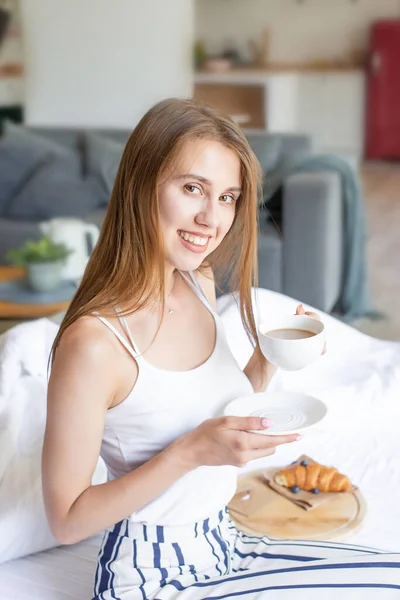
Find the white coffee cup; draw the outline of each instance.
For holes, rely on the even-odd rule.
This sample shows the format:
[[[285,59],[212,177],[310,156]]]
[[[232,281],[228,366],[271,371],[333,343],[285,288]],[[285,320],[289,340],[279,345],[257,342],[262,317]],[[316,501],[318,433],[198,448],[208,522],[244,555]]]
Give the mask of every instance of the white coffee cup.
[[[273,364],[282,369],[287,370],[296,370],[304,368],[313,362],[322,354],[325,344],[325,329],[324,325],[321,321],[305,315],[279,315],[260,323],[258,330],[259,343],[264,356]],[[276,337],[277,333],[283,330],[298,330],[307,332],[311,332],[311,336],[297,339],[284,339]]]

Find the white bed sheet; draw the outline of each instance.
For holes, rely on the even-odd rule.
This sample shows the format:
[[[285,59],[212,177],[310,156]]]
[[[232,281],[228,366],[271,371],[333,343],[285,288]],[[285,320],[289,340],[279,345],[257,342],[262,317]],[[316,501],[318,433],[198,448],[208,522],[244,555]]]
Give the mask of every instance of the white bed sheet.
[[[90,600],[93,595],[93,585],[97,554],[101,543],[102,536],[98,535],[74,545],[56,548],[11,561],[0,566],[0,600]]]
[[[326,464],[332,464],[351,477],[352,481],[358,485],[367,502],[367,515],[361,528],[349,541],[400,553],[400,343],[381,341],[366,336],[328,316],[323,316],[327,331],[328,353],[313,365],[298,372],[279,372],[271,385],[271,390],[283,389],[308,392],[324,400],[329,408],[328,414],[320,424],[306,432],[303,441],[280,447],[274,456],[248,464],[244,471],[254,470],[263,466],[282,465],[305,453]],[[102,536],[96,536],[74,546],[58,548],[0,565],[0,600],[90,600],[96,557]],[[229,341],[240,365],[244,366],[251,350],[247,339],[241,327],[237,309],[230,299],[222,298],[219,302],[219,310],[224,319]],[[269,313],[294,312],[296,301],[276,293],[258,290],[258,312],[261,319]]]

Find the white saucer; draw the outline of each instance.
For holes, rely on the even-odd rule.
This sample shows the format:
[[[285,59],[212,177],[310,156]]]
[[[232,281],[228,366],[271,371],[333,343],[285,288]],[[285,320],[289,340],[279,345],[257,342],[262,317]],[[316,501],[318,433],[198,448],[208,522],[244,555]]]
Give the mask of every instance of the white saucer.
[[[312,396],[300,393],[281,391],[280,392],[262,393],[256,393],[245,397],[241,397],[227,404],[223,411],[225,416],[253,416],[270,418],[275,425],[265,430],[254,430],[254,433],[265,435],[282,435],[300,432],[314,425],[323,419],[327,412],[327,406],[320,400]]]

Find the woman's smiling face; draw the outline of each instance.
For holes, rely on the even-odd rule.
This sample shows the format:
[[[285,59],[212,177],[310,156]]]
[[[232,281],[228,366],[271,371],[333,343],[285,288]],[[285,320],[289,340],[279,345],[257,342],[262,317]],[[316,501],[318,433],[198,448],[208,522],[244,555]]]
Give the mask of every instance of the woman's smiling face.
[[[166,262],[174,268],[184,271],[196,270],[207,256],[217,248],[230,229],[234,220],[237,201],[241,192],[241,163],[235,152],[219,142],[205,139],[198,139],[188,142],[184,147],[177,166],[159,187],[160,221],[164,238]]]

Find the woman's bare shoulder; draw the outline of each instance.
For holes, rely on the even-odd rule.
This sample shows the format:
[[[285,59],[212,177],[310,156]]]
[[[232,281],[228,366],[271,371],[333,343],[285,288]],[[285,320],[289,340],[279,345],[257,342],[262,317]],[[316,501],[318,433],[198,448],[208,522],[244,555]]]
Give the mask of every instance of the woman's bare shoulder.
[[[100,320],[93,316],[81,316],[65,329],[61,337],[58,351],[64,355],[72,352],[81,359],[84,358],[90,361],[106,361],[112,359],[116,356],[116,352],[117,346],[114,339],[114,335]]]
[[[84,316],[79,318],[66,328],[61,337],[60,342],[55,354],[51,372],[51,387],[53,391],[65,388],[71,390],[71,385],[75,382],[78,391],[84,381],[84,394],[88,395],[88,390],[96,390],[96,397],[103,395],[104,399],[104,407],[108,409],[116,404],[125,397],[136,381],[137,373],[132,365],[132,357],[125,361],[127,355],[120,342],[115,335],[107,326],[94,316]]]

